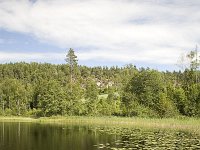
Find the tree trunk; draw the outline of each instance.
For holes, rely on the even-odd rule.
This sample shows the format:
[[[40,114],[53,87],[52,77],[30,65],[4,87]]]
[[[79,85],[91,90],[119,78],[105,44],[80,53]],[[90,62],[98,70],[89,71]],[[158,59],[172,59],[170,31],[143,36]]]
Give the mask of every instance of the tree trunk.
[[[18,108],[18,115],[20,115],[20,100],[18,98],[17,102]]]
[[[4,114],[4,99],[2,99],[2,104],[3,116]]]

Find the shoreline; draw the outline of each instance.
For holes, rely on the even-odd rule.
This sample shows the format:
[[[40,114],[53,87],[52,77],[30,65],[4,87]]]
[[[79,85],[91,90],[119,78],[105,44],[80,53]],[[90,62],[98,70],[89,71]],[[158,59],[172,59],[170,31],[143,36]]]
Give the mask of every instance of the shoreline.
[[[41,123],[62,124],[71,124],[92,125],[97,125],[110,126],[131,127],[155,128],[160,129],[184,130],[187,130],[192,131],[196,133],[200,133],[200,119],[196,118],[182,118],[184,119],[168,118],[161,119],[153,118],[144,118],[130,117],[132,118],[124,117],[101,117],[71,116],[62,117],[60,116],[46,117],[34,118],[30,117],[6,116],[0,116],[0,123],[3,122],[22,122],[37,123]]]

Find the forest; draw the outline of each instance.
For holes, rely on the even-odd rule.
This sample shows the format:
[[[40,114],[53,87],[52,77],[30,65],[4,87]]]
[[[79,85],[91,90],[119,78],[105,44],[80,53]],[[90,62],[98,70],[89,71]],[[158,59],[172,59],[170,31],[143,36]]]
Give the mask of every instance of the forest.
[[[110,67],[90,67],[78,65],[78,59],[73,49],[70,49],[66,56],[66,64],[60,64],[38,63],[34,62],[30,63],[21,62],[15,63],[0,64],[0,115],[5,116],[15,115],[18,116],[35,116],[33,117],[51,116],[129,116],[161,118],[183,116],[196,117],[200,117],[200,83],[198,78],[200,74],[198,70],[199,63],[193,59],[196,57],[195,52],[191,51],[188,55],[190,59],[190,67],[182,71],[167,71],[163,72],[147,68],[138,68],[131,64],[121,67],[116,66]]]

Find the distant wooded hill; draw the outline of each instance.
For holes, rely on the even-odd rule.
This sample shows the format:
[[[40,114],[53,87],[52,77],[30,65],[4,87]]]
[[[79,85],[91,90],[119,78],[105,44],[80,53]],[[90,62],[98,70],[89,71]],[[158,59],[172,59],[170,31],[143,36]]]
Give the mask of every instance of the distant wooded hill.
[[[171,117],[179,115],[192,116],[200,116],[200,84],[196,79],[199,75],[199,71],[187,70],[183,72],[161,72],[154,70],[141,68],[139,69],[132,65],[128,65],[124,67],[96,67],[76,66],[73,70],[73,77],[71,82],[70,68],[69,64],[58,65],[33,63],[20,63],[0,64],[0,113],[3,115],[32,115],[41,116],[64,115],[89,115],[98,116],[109,115],[132,116],[155,117]]]

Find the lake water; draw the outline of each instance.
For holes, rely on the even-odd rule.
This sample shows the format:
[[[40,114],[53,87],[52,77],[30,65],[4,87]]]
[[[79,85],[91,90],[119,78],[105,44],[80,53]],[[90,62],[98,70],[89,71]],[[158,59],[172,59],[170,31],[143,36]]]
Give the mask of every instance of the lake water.
[[[194,133],[183,131],[157,130],[144,129],[134,128],[125,128],[113,126],[106,127],[102,126],[80,125],[47,124],[33,123],[22,123],[14,122],[16,123],[0,122],[0,150],[82,150],[111,149],[115,150],[122,149],[159,149],[163,150],[168,148],[171,149],[192,149],[196,150],[200,149],[200,135]]]

